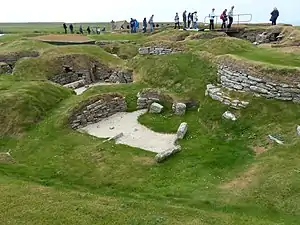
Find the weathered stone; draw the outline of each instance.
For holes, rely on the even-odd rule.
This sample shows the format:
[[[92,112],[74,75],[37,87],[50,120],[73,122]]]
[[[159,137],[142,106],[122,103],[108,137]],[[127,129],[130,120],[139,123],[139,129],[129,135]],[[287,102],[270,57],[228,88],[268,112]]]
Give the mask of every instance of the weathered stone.
[[[268,93],[268,90],[265,89],[260,87],[254,86],[250,86],[250,90],[252,90],[252,91],[265,94]]]
[[[298,124],[296,128],[297,136],[300,136],[300,126]]]
[[[163,106],[158,103],[155,102],[150,105],[149,113],[154,113],[158,114],[162,112],[163,108]]]
[[[283,141],[280,140],[276,138],[271,135],[268,135],[269,139],[272,141],[274,141],[278,144],[283,145],[284,144]]]
[[[262,79],[248,75],[248,79],[258,82],[262,82]]]
[[[177,133],[177,139],[183,139],[187,132],[188,128],[188,126],[186,122],[183,122],[183,124],[182,122],[178,128]]]
[[[229,119],[233,121],[237,120],[236,116],[232,113],[228,111],[227,111],[222,115],[225,119]]]
[[[183,103],[173,103],[172,108],[173,111],[175,115],[184,115],[186,110],[186,105]]]
[[[181,147],[179,146],[175,146],[175,147],[162,152],[157,154],[155,157],[155,161],[159,163],[162,162],[168,158],[181,150]]]

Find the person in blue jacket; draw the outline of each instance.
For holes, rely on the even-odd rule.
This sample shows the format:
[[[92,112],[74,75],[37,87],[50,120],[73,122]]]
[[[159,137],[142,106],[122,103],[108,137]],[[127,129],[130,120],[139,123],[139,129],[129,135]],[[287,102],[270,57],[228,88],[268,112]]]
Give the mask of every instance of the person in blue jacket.
[[[271,16],[270,20],[272,23],[272,25],[276,25],[277,24],[277,20],[279,16],[279,12],[277,8],[275,7],[273,11],[271,12]]]

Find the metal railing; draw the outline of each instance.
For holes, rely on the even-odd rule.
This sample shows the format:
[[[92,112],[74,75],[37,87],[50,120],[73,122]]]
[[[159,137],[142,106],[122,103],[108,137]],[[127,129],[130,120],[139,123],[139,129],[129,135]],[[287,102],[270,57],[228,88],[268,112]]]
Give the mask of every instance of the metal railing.
[[[252,21],[252,14],[237,14],[233,15],[234,20],[233,23],[238,23],[236,24],[244,23],[248,23]],[[218,24],[218,21],[223,21],[220,18],[220,16],[216,16],[215,19],[215,23]],[[204,19],[204,23],[209,23],[209,16],[206,16]],[[249,17],[249,19],[247,20],[241,20],[241,17]]]

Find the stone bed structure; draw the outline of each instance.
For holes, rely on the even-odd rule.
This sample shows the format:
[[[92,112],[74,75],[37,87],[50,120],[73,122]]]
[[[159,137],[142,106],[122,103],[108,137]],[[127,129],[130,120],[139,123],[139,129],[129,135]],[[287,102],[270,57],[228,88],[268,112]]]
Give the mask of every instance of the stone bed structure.
[[[96,123],[103,119],[112,115],[118,112],[125,112],[127,109],[127,105],[124,97],[118,94],[103,94],[92,98],[83,103],[79,108],[74,110],[74,112],[70,118],[69,122],[72,129],[78,129],[90,124]]]
[[[160,47],[142,47],[138,49],[139,54],[144,55],[162,55],[176,53],[180,51],[178,51],[173,49]]]
[[[287,101],[292,101],[300,104],[300,83],[296,83],[290,84],[277,82],[266,77],[264,78],[256,76],[252,74],[250,75],[247,71],[247,69],[241,70],[243,69],[234,68],[233,66],[223,65],[219,65],[218,71],[218,75],[222,86],[231,90],[243,92],[251,92],[256,93],[267,98],[270,98]]]
[[[74,70],[71,66],[65,65],[62,73],[54,76],[48,79],[54,82],[65,86],[65,87],[74,89],[97,82],[118,83],[129,83],[133,82],[133,72],[128,70],[126,71],[111,69],[105,66],[99,66],[95,65],[88,69]]]

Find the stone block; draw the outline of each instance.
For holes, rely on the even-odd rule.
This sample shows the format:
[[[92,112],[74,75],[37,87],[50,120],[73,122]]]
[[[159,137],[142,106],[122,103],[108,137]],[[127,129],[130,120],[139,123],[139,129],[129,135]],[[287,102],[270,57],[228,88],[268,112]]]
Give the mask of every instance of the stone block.
[[[173,111],[175,115],[184,115],[186,111],[186,105],[183,103],[173,103],[172,108]]]
[[[157,154],[155,157],[155,161],[159,163],[164,161],[168,158],[181,150],[181,147],[179,146],[175,146],[175,147],[162,152]]]
[[[237,119],[236,116],[232,113],[228,111],[226,111],[222,116],[224,117],[222,118],[228,119],[234,121],[238,120]]]
[[[158,103],[155,102],[150,105],[149,113],[153,113],[158,114],[162,112],[163,108],[163,106]]]
[[[188,124],[185,122],[183,122],[183,124],[182,122],[178,128],[177,133],[177,139],[183,139],[185,136],[187,132],[188,128]]]

